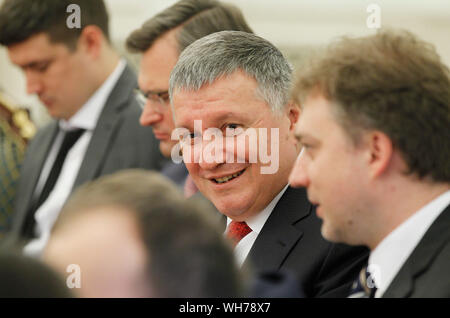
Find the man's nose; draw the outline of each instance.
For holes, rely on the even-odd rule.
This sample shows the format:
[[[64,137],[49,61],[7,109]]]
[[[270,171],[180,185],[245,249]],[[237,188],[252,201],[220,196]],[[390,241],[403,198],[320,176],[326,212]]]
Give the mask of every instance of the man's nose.
[[[143,126],[150,126],[162,121],[163,117],[163,115],[157,111],[156,105],[151,105],[155,102],[148,100],[144,108],[140,117],[140,124]]]
[[[289,184],[293,187],[305,187],[305,188],[309,186],[309,178],[307,174],[306,167],[306,163],[307,159],[301,154],[300,154],[296,161],[292,170],[289,177]]]
[[[25,73],[26,79],[26,85],[27,93],[30,94],[38,94],[42,93],[43,89],[43,85],[42,81],[38,75],[30,71],[26,71]]]
[[[226,151],[224,143],[221,143],[215,139],[213,141],[209,141],[202,140],[201,154],[196,158],[200,158],[199,163],[200,167],[204,170],[213,170],[226,161]]]

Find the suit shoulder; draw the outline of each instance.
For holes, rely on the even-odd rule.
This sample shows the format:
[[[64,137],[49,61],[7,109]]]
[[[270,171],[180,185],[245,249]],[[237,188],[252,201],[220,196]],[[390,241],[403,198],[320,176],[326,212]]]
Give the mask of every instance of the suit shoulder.
[[[415,288],[412,297],[450,297],[450,277],[448,274],[448,270],[450,267],[450,239],[442,245],[440,249],[436,251],[432,260],[426,268],[417,276],[414,284]]]
[[[52,138],[56,128],[57,128],[57,122],[56,120],[52,120],[44,126],[38,129],[36,133],[30,141],[28,147],[27,145],[27,149],[29,149],[36,145],[40,146],[41,143],[48,138]]]

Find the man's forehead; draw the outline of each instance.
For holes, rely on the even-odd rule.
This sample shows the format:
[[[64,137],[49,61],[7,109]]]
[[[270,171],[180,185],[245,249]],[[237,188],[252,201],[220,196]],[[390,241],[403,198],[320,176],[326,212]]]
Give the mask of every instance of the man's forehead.
[[[47,59],[51,57],[53,52],[41,43],[36,43],[36,41],[31,41],[27,40],[17,44],[12,45],[8,47],[8,53],[11,61],[19,66],[23,67],[28,66],[28,64],[39,62],[43,60]]]
[[[153,74],[147,71],[143,70],[142,69],[139,73],[138,78],[138,85],[140,89],[144,92],[158,93],[163,92],[167,92],[168,90],[168,86],[169,86],[167,82],[163,80],[157,80],[158,76],[153,76]]]
[[[296,139],[301,139],[307,137],[315,137],[317,128],[320,130],[319,124],[320,118],[310,113],[315,111],[314,105],[310,105],[302,108],[302,112],[295,126],[294,132]]]
[[[296,138],[296,139],[301,140],[311,135],[311,134],[308,129],[308,128],[303,126],[300,121],[296,124],[294,133]]]
[[[197,90],[175,88],[172,92],[172,100],[175,117],[181,122],[192,122],[196,119],[215,121],[224,120],[232,117],[244,120],[257,117],[256,111],[260,110],[264,112],[270,109],[265,100],[258,94],[256,81],[252,78],[240,72],[236,72],[228,76],[219,77],[211,84],[206,84]]]
[[[170,67],[162,68],[164,67],[155,68],[141,64],[138,75],[138,84],[140,89],[144,91],[150,91],[154,92],[167,91],[169,86],[168,79],[170,72]]]

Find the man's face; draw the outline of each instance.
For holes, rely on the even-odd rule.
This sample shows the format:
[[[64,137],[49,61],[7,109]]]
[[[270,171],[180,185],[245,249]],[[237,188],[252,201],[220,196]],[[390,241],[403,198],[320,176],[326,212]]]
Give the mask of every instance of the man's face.
[[[366,167],[369,159],[363,146],[356,147],[350,138],[335,118],[329,101],[320,95],[312,95],[305,101],[303,110],[296,127],[296,135],[303,146],[303,149],[294,166],[289,179],[291,185],[297,187],[306,187],[309,200],[317,206],[317,215],[323,219],[322,234],[328,240],[353,244],[359,244],[358,238],[364,229],[365,196],[364,191],[367,187],[367,175]]]
[[[193,145],[183,143],[182,150],[187,169],[201,192],[212,201],[219,211],[237,221],[241,221],[263,210],[288,182],[288,175],[297,155],[297,144],[293,134],[294,124],[297,118],[297,109],[293,106],[288,106],[278,114],[274,114],[268,105],[257,93],[257,81],[241,72],[236,72],[229,76],[217,79],[213,84],[204,86],[199,91],[175,91],[173,97],[173,107],[176,126],[185,128],[194,134],[194,120],[202,120],[202,131],[195,131],[195,134],[203,134],[207,128],[217,128],[226,137],[226,130],[239,132],[239,128],[244,132],[250,129],[256,130],[258,142],[254,148],[250,144],[250,139],[239,142],[237,136],[224,138],[233,140],[234,146],[226,146],[227,141],[223,141],[223,147],[217,150],[225,162],[219,163],[203,158],[186,158],[188,151],[193,155],[199,145],[205,150],[213,142],[200,139],[200,143],[193,141]],[[278,161],[278,170],[273,173],[261,174],[261,167],[270,165],[261,163],[260,151],[264,148],[274,158],[276,154]],[[262,133],[259,128],[266,128],[266,140],[261,140]],[[271,128],[278,129],[279,136],[272,136]],[[255,152],[259,155],[256,162],[249,159]],[[224,158],[235,158],[229,161]],[[276,146],[272,147],[273,142]]]
[[[27,90],[28,94],[36,94],[47,109],[49,113],[53,118],[62,119],[68,119],[78,111],[93,91],[89,84],[89,76],[87,76],[86,55],[84,51],[78,49],[73,52],[69,51],[66,45],[59,43],[51,43],[47,34],[43,33],[39,33],[19,43],[8,46],[8,53],[11,61],[22,69],[25,73]]]
[[[141,116],[140,121],[141,125],[146,126],[152,126],[155,136],[160,142],[160,150],[165,157],[170,157],[172,147],[178,142],[171,140],[171,134],[174,126],[168,93],[169,81],[170,74],[177,61],[179,56],[176,42],[173,32],[169,32],[154,43],[142,56],[138,83],[141,91],[149,96]],[[157,98],[158,93],[162,99]]]

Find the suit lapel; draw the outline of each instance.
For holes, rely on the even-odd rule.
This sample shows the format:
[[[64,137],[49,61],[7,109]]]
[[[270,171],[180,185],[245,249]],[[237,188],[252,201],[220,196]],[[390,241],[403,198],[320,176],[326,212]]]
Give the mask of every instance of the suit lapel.
[[[35,138],[39,138],[34,141],[33,147],[29,149],[33,153],[27,153],[27,163],[22,166],[26,169],[21,171],[21,179],[20,186],[24,189],[20,191],[20,197],[24,199],[16,201],[17,221],[14,223],[18,225],[15,229],[16,234],[20,235],[24,224],[28,216],[27,215],[30,211],[34,196],[34,192],[36,187],[42,170],[47,157],[58,131],[58,125],[57,121],[52,121],[43,135]]]
[[[446,208],[433,223],[417,246],[409,257],[387,289],[383,296],[387,298],[404,298],[409,296],[413,292],[414,286],[414,280],[417,275],[425,271],[430,265],[435,257],[441,249],[443,245],[449,241],[450,237],[450,232],[447,230],[450,223],[450,205],[446,207]]]
[[[31,164],[27,165],[28,169],[22,172],[23,176],[25,176],[27,184],[27,190],[23,193],[23,197],[26,198],[27,202],[24,202],[24,206],[29,207],[32,201],[34,192],[47,157],[55,138],[58,132],[58,125],[57,121],[53,121],[50,126],[46,135],[39,139],[40,143],[42,139],[42,144],[38,145],[33,152],[31,162]]]
[[[136,86],[136,81],[133,73],[127,65],[113,89],[106,102],[93,133],[83,161],[76,179],[74,183],[74,189],[82,184],[95,178],[99,174],[99,170],[103,165],[111,144],[121,124],[121,118],[120,114],[122,108],[126,107],[132,91]]]
[[[299,241],[304,233],[293,226],[299,221],[310,214],[312,206],[307,199],[305,189],[288,188],[275,207],[258,236],[243,266],[249,266],[248,262],[260,269],[279,269],[295,244]]]

